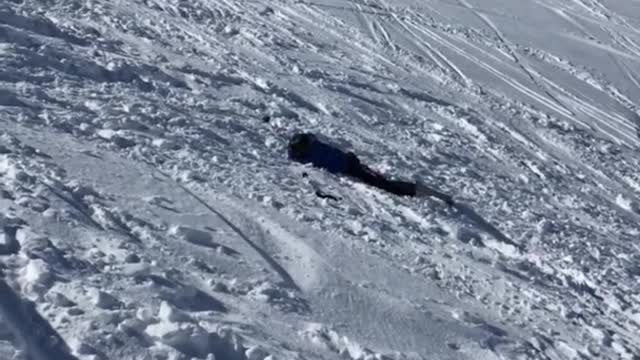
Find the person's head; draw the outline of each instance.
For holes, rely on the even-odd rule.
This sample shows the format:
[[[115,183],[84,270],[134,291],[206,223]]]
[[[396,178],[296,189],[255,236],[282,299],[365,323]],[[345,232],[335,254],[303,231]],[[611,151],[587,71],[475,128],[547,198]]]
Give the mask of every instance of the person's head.
[[[298,133],[292,137],[289,143],[289,155],[293,158],[301,158],[307,155],[312,146],[315,137],[311,134],[305,133]]]

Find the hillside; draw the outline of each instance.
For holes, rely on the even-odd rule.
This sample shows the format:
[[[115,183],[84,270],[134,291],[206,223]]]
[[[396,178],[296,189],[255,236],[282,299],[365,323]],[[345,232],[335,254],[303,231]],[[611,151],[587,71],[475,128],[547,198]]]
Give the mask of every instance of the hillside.
[[[636,0],[423,0],[89,0],[8,0],[0,3],[0,333],[0,359],[205,359],[209,360],[432,359],[640,359],[640,33],[640,3]],[[310,132],[359,155],[363,162],[392,178],[421,181],[454,196],[459,205],[451,208],[434,199],[403,198],[287,159],[287,140],[300,130]]]

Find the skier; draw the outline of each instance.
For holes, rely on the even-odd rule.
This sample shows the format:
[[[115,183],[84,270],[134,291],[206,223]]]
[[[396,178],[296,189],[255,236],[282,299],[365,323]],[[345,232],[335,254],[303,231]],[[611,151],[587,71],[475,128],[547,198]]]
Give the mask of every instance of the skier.
[[[298,133],[291,138],[288,148],[289,159],[306,164],[311,163],[314,167],[322,168],[334,174],[347,175],[370,185],[400,196],[422,197],[429,196],[437,198],[453,207],[454,202],[451,196],[432,189],[418,182],[408,182],[388,179],[363,164],[353,152],[345,152],[329,144],[320,141],[315,135],[308,133]]]

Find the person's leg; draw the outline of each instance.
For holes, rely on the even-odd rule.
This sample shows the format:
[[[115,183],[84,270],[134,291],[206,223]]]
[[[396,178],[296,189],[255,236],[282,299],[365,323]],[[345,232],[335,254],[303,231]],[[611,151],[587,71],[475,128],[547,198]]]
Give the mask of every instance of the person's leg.
[[[379,187],[387,191],[400,196],[416,196],[416,184],[410,182],[395,180],[388,180],[383,178],[380,183],[378,183]]]
[[[353,154],[350,154],[351,156],[349,164],[349,172],[346,174],[360,180],[367,184],[400,196],[416,196],[416,185],[415,183],[400,181],[386,179],[384,176],[374,171],[361,163],[357,157]]]

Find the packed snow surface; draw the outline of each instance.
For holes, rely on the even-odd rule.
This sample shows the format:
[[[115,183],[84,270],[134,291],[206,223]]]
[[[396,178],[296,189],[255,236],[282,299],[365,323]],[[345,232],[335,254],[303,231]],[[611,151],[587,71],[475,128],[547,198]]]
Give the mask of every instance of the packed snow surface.
[[[633,0],[1,0],[0,13],[0,359],[205,359],[209,360],[418,359],[640,359],[640,2]],[[453,195],[459,204],[452,209],[435,199],[401,198],[342,177],[287,161],[286,140],[297,131],[313,132],[361,157],[362,161],[391,177],[418,180]]]

